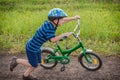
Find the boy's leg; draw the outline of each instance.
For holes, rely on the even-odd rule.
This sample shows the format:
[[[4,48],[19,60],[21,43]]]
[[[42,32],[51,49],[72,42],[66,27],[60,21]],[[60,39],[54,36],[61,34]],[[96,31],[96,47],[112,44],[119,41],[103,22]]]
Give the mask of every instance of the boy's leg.
[[[31,72],[35,70],[35,68],[31,66],[31,67],[28,68],[24,74],[25,77],[29,76]]]
[[[36,53],[27,52],[27,54],[28,60],[15,58],[13,62],[15,63],[13,64],[22,64],[28,67],[28,69],[26,71],[23,76],[23,80],[38,80],[38,79],[31,76],[30,75],[31,72],[35,70],[34,69],[38,66],[39,60],[41,63],[40,59],[41,61],[41,53],[40,52]],[[13,70],[15,67],[12,68],[12,69]]]
[[[30,75],[31,72],[33,72],[37,67],[38,66],[39,60],[38,59],[39,57],[38,57],[38,53],[29,53],[29,52],[27,52],[27,57],[28,57],[28,60],[25,61],[21,59],[18,59],[18,63],[23,61],[26,62],[26,63],[21,63],[24,64],[29,67],[28,68],[24,74],[23,76],[23,80],[39,80],[38,79]],[[26,64],[27,62],[28,64]],[[41,54],[39,53],[39,54]]]
[[[13,57],[15,65],[17,66],[17,64],[21,64],[27,67],[28,67],[28,68],[24,74],[23,75],[23,80],[38,80],[38,79],[30,75],[30,73],[34,71],[36,67],[34,67],[27,61],[29,60],[22,59],[18,59],[15,57]],[[16,67],[13,67],[12,70],[13,72],[13,69]]]
[[[21,64],[27,67],[31,67],[31,66],[28,61],[29,60],[21,59],[16,58],[18,57],[14,57],[13,56],[12,61],[10,65],[10,71],[14,71],[12,70],[19,64]]]
[[[28,60],[22,59],[18,59],[15,61],[19,64],[21,64],[27,67],[31,67],[30,62],[29,64]]]
[[[30,73],[34,71],[36,68],[37,67],[33,67],[28,61],[29,60],[22,59],[18,59],[15,61],[19,64],[25,65],[27,68],[28,66],[28,68],[23,75],[23,80],[38,80],[38,79],[30,75]]]

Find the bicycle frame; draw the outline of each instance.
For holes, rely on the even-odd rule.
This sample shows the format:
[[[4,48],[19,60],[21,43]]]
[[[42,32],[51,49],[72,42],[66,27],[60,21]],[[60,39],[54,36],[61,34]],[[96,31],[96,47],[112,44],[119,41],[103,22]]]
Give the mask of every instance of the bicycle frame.
[[[86,49],[83,45],[82,42],[78,42],[80,43],[78,44],[72,48],[70,49],[63,50],[57,42],[57,48],[55,49],[55,53],[59,51],[61,51],[59,52],[63,55],[61,56],[67,56],[67,57],[74,51],[80,48],[81,47],[84,53],[85,51],[86,53]]]

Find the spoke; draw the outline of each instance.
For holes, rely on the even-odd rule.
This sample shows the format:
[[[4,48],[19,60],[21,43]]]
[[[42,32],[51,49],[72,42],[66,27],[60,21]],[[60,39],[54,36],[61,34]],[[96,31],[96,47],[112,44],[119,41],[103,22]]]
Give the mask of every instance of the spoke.
[[[84,67],[85,66],[89,68],[93,69],[99,66],[99,63],[97,58],[95,57],[97,56],[91,55],[90,54],[91,57],[88,56],[88,59],[91,59],[92,57],[92,61],[91,62],[93,63],[88,63],[85,58],[81,59],[83,60]]]
[[[54,64],[54,60],[53,59],[49,59],[49,61],[44,61],[46,62],[42,65],[50,66]],[[44,59],[48,60],[47,59],[49,58],[50,54],[48,53],[42,53],[43,60]]]

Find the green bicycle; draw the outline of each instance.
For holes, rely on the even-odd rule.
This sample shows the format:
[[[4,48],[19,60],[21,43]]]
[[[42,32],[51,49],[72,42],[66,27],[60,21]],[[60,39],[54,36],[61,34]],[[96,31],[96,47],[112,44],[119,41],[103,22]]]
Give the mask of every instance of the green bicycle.
[[[64,71],[65,69],[65,65],[68,64],[69,64],[70,60],[70,59],[69,55],[76,50],[80,48],[82,48],[82,52],[78,55],[78,60],[82,66],[86,69],[90,71],[95,71],[101,68],[102,64],[102,61],[100,57],[95,53],[91,50],[86,49],[83,44],[79,36],[80,34],[80,19],[76,20],[78,21],[78,23],[75,28],[73,32],[70,34],[72,35],[78,40],[78,44],[71,48],[67,48],[64,50],[62,49],[58,42],[60,41],[56,42],[57,47],[54,49],[54,50],[50,48],[43,48],[42,51],[42,59],[44,63],[40,65],[42,66],[42,67],[46,69],[50,69],[54,68],[57,64],[59,61],[63,66],[61,67],[61,71]],[[62,41],[63,40],[64,40],[68,37],[63,37]],[[61,55],[58,54],[58,50],[59,51]]]

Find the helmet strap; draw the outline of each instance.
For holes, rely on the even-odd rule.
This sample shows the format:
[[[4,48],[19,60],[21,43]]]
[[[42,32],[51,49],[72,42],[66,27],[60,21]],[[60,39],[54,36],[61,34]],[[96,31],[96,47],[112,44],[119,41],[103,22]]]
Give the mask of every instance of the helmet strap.
[[[54,26],[58,27],[59,20],[58,18],[57,25],[53,20],[52,22],[56,25]]]
[[[56,27],[58,27],[59,19],[59,17],[56,25]]]

